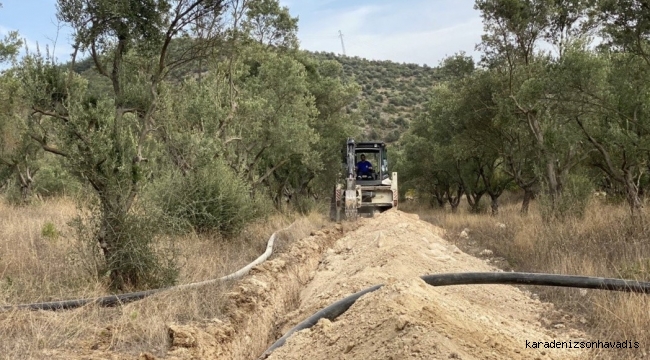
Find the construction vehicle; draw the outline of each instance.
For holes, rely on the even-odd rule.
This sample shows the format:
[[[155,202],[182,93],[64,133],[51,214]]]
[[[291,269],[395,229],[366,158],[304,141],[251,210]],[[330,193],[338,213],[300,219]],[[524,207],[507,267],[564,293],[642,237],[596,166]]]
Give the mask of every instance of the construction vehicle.
[[[333,221],[340,222],[343,218],[353,222],[358,216],[371,217],[375,214],[398,206],[398,184],[396,171],[389,175],[386,144],[380,141],[355,142],[353,138],[348,138],[346,145],[342,151],[342,170],[339,174],[331,203],[330,216]]]

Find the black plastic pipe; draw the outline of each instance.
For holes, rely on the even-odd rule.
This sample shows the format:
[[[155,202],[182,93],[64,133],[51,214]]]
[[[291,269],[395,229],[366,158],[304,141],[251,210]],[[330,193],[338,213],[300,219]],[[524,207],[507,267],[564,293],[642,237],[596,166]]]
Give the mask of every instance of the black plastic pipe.
[[[570,275],[535,273],[509,272],[475,272],[473,273],[460,273],[438,274],[427,275],[420,277],[428,284],[434,286],[462,285],[477,284],[506,284],[529,285],[551,286],[594,289],[617,291],[643,293],[650,294],[650,282],[639,282],[634,280],[630,280],[596,277]]]
[[[0,310],[5,311],[20,309],[39,310],[61,310],[72,309],[84,306],[91,303],[97,303],[98,305],[108,307],[126,303],[142,299],[146,297],[168,289],[167,287],[162,289],[157,289],[132,293],[117,295],[112,295],[96,298],[79,299],[71,300],[57,301],[26,304],[3,306]]]
[[[596,277],[535,273],[507,272],[476,272],[474,273],[456,273],[425,275],[420,278],[428,284],[434,286],[464,285],[477,284],[503,284],[526,285],[553,286],[631,292],[650,294],[650,282],[641,282],[630,280]],[[313,326],[321,319],[335,320],[339,316],[344,313],[362,296],[381,288],[384,284],[379,284],[363,290],[338,301],[319,311],[291,329],[267,349],[257,360],[262,360],[267,358],[274,350],[282,346],[293,333]]]
[[[274,243],[279,233],[287,230],[294,226],[298,221],[294,221],[293,223],[286,227],[273,233],[268,240],[265,252],[252,262],[235,272],[231,274],[215,279],[207,280],[199,282],[137,292],[117,295],[111,295],[95,298],[66,300],[26,304],[12,305],[4,306],[0,307],[0,311],[7,311],[19,309],[40,310],[64,310],[77,308],[91,303],[95,303],[105,307],[114,306],[142,299],[156,293],[168,290],[179,290],[197,287],[238,279],[245,275],[254,267],[264,262],[272,255],[273,251]]]

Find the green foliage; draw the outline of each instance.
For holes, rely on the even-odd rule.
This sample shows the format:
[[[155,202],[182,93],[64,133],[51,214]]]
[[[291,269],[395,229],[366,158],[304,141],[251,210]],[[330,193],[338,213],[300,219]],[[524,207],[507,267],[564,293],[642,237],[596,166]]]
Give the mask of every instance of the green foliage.
[[[592,20],[595,24],[603,26],[601,34],[605,40],[604,46],[625,51],[642,57],[647,61],[649,58],[648,36],[650,35],[650,9],[645,1],[641,0],[599,0],[592,10]]]
[[[81,259],[90,275],[106,281],[109,286],[125,290],[133,290],[149,288],[160,288],[174,285],[178,276],[179,272],[176,262],[176,245],[164,235],[176,231],[179,224],[155,208],[154,204],[144,202],[139,204],[133,213],[127,214],[121,219],[112,223],[119,223],[121,227],[113,230],[114,241],[108,255],[97,246],[97,238],[102,236],[102,222],[105,218],[101,213],[101,206],[95,197],[83,197],[85,203],[80,214],[70,222],[80,246],[80,251],[83,255]]]
[[[475,68],[474,60],[463,52],[461,52],[451,57],[447,57],[440,63],[439,73],[444,79],[448,80],[455,79],[459,79],[471,74],[474,72]]]
[[[386,135],[383,140],[387,143],[391,143],[396,141],[399,140],[401,134],[398,130],[394,130]]]
[[[287,164],[276,171],[270,182],[270,189],[277,203],[281,196],[282,188],[288,189],[294,194],[291,198],[294,208],[307,212],[314,201],[314,195],[325,196],[331,192],[331,187],[335,181],[336,173],[330,170],[338,168],[340,161],[340,149],[342,140],[350,136],[356,136],[358,131],[357,124],[361,121],[358,113],[346,111],[350,104],[354,103],[360,89],[356,83],[344,79],[343,68],[340,63],[330,60],[316,60],[303,53],[297,53],[294,58],[305,67],[306,83],[306,88],[313,100],[315,111],[309,121],[309,125],[314,133],[307,156],[294,153]],[[308,134],[300,136],[311,136]]]
[[[248,4],[247,15],[247,19],[244,23],[244,28],[254,39],[263,44],[279,47],[290,48],[298,48],[298,40],[296,35],[298,26],[298,18],[291,17],[288,7],[280,7],[279,1],[273,0],[253,0]]]
[[[78,180],[67,171],[65,169],[63,164],[61,164],[60,159],[54,159],[50,157],[46,161],[42,161],[43,165],[41,165],[37,174],[35,177],[35,183],[33,191],[35,194],[42,198],[65,196],[74,196],[79,193],[82,185]]]
[[[641,207],[640,188],[650,182],[647,175],[648,121],[648,29],[643,11],[629,10],[640,3],[628,0],[629,9],[613,1],[596,2],[537,0],[479,0],[474,7],[482,13],[485,31],[480,45],[483,55],[480,67],[476,68],[471,58],[461,53],[443,60],[437,75],[446,82],[432,90],[428,102],[412,123],[409,132],[401,138],[404,145],[403,162],[398,165],[409,179],[401,183],[414,186],[421,194],[450,195],[453,184],[465,192],[470,205],[479,207],[481,195],[486,192],[494,200],[512,182],[530,194],[542,187],[542,204],[547,217],[581,216],[592,185],[584,174],[584,165],[594,166],[605,174],[612,189],[623,189],[633,212]],[[599,28],[608,42],[616,46],[616,52],[588,50],[590,29]],[[554,54],[541,51],[541,41],[553,44],[558,51]],[[407,105],[406,99],[395,97],[388,101],[394,106]],[[415,159],[419,162],[409,163],[407,159]],[[581,22],[589,15],[589,22]]]
[[[117,290],[127,287],[154,286],[169,282],[173,277],[173,267],[159,264],[163,261],[152,245],[155,225],[148,217],[151,211],[141,214],[133,209],[136,199],[155,167],[150,165],[149,157],[157,155],[158,143],[152,134],[155,129],[158,109],[163,106],[162,92],[165,79],[175,68],[192,60],[205,58],[218,40],[215,31],[197,36],[201,21],[218,19],[224,1],[135,1],[117,2],[102,0],[81,1],[73,0],[57,0],[57,18],[71,28],[75,42],[72,63],[79,51],[90,53],[95,73],[110,82],[110,88],[89,86],[88,81],[70,69],[59,66],[49,57],[38,53],[25,55],[17,68],[24,95],[25,108],[30,110],[26,117],[25,135],[43,150],[63,158],[64,167],[81,183],[89,184],[95,192],[96,204],[88,226],[80,226],[79,234],[93,240],[101,249],[105,268],[110,274],[110,285]],[[28,169],[18,175],[23,197],[29,192],[33,172]],[[193,36],[193,41],[178,42],[173,50],[171,41]]]
[[[565,84],[566,80],[556,70],[571,45],[581,40],[578,20],[586,11],[585,4],[572,1],[561,4],[548,0],[482,0],[476,2],[476,9],[481,10],[485,30],[480,47],[484,52],[482,64],[486,69],[482,78],[484,85],[480,90],[483,95],[470,107],[481,112],[479,124],[474,124],[474,138],[493,139],[505,146],[493,146],[503,161],[504,169],[521,188],[530,191],[538,184],[543,183],[552,205],[561,196],[562,186],[571,172],[583,159],[584,151],[577,125],[571,112],[561,109],[562,105],[579,109],[579,105],[558,101],[556,86]],[[559,57],[540,51],[540,44],[543,40],[556,45],[559,51]],[[467,101],[472,105],[472,96],[464,96]],[[460,117],[468,120],[471,113]],[[534,169],[541,170],[535,174]]]
[[[60,235],[58,230],[57,230],[55,225],[51,222],[46,222],[43,226],[41,230],[41,236],[51,240],[56,240],[59,236]]]
[[[151,51],[161,46],[165,39],[165,32],[172,5],[171,1],[150,0],[146,1],[127,1],[117,2],[101,0],[94,0],[82,2],[75,0],[57,0],[57,17],[60,21],[71,25],[81,46],[90,48],[93,43],[96,50],[101,53],[112,51],[112,41],[118,38],[127,46],[135,48],[141,52]]]
[[[568,181],[564,184],[562,195],[555,199],[551,198],[547,193],[543,192],[539,195],[539,206],[542,217],[545,221],[549,222],[553,220],[564,221],[573,218],[583,218],[586,208],[594,192],[594,185],[590,178],[582,174],[577,173],[575,174],[570,174],[567,178]]]
[[[354,112],[363,120],[358,125],[358,130],[362,132],[360,139],[376,140],[383,139],[391,143],[398,142],[400,135],[408,129],[410,122],[417,114],[417,108],[426,102],[425,97],[416,95],[428,91],[430,87],[436,83],[438,78],[435,69],[414,64],[401,64],[396,62],[371,60],[355,57],[339,56],[332,53],[317,52],[309,54],[317,59],[323,59],[332,60],[342,64],[345,77],[352,78],[360,85],[362,89],[357,98],[357,102],[367,102],[369,109],[376,109],[376,112],[360,109]],[[380,117],[375,114],[380,113],[382,118],[386,120],[385,125],[378,124],[376,120]],[[395,129],[399,130],[399,135],[395,135]],[[403,121],[397,121],[400,117]]]
[[[397,167],[401,180],[400,185],[401,189],[413,188],[424,197],[432,197],[436,195],[448,197],[453,195],[460,186],[456,158],[450,142],[454,134],[449,127],[452,123],[455,99],[454,94],[446,83],[433,88],[431,92],[431,100],[426,104],[426,108],[414,119],[408,132],[403,136],[402,141],[404,145]]]
[[[261,194],[251,196],[251,187],[227,166],[218,160],[183,176],[176,171],[161,179],[148,190],[155,202],[169,218],[177,219],[200,232],[215,231],[228,236],[235,235],[252,221],[268,214],[269,210],[268,200]]]
[[[23,43],[17,31],[9,31],[1,41],[0,39],[0,64],[12,60],[17,54],[19,50]]]
[[[292,209],[300,214],[306,215],[314,211],[319,211],[324,214],[324,210],[322,206],[324,204],[311,197],[302,196],[298,196],[295,200],[293,198],[292,201],[293,206]]]
[[[24,89],[21,84],[17,69],[12,68],[0,73],[0,184],[13,187],[7,189],[11,202],[18,204],[30,202],[33,188],[34,176],[38,170],[38,163],[43,153],[39,146],[30,137],[27,131],[28,116],[24,109],[27,105],[24,101]],[[0,63],[9,58],[14,61],[20,41],[16,39],[6,39],[5,42],[0,41]],[[14,41],[13,45],[6,43]]]

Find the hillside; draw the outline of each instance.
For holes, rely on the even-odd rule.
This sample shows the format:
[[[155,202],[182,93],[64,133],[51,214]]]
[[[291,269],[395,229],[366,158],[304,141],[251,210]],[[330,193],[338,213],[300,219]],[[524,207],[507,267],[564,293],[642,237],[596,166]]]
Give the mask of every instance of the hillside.
[[[362,111],[364,137],[368,139],[382,139],[390,143],[398,140],[400,135],[407,129],[416,112],[427,100],[427,91],[442,77],[436,68],[414,64],[397,63],[390,61],[369,60],[365,58],[342,56],[333,53],[317,52],[310,53],[318,59],[335,60],[342,64],[345,75],[349,77],[361,85],[362,90],[357,103],[352,105],[353,110]]]
[[[427,91],[442,78],[437,68],[415,64],[398,63],[390,61],[371,60],[357,57],[342,56],[332,53],[306,51],[310,55],[319,60],[334,60],[339,62],[343,67],[347,80],[354,81],[361,85],[362,90],[357,102],[353,104],[347,111],[361,111],[362,125],[362,139],[384,140],[389,143],[397,141],[402,133],[407,129],[416,112],[427,101]],[[75,70],[89,79],[91,87],[99,91],[110,88],[109,81],[97,75],[90,58],[75,63]],[[188,64],[172,75],[177,79],[194,75],[196,68],[196,64]]]

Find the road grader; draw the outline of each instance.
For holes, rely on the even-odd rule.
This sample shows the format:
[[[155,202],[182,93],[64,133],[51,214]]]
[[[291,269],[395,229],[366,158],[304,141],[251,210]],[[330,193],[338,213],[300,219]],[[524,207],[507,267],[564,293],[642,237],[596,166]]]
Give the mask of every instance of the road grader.
[[[332,198],[330,210],[330,217],[332,221],[339,222],[344,219],[355,221],[358,216],[371,217],[378,213],[398,206],[398,183],[396,171],[389,175],[386,144],[381,141],[356,142],[353,138],[348,138],[346,145],[342,150],[342,164]]]

